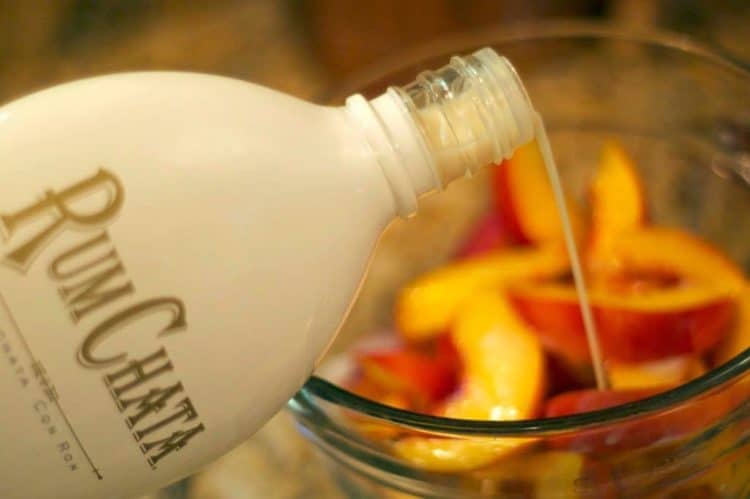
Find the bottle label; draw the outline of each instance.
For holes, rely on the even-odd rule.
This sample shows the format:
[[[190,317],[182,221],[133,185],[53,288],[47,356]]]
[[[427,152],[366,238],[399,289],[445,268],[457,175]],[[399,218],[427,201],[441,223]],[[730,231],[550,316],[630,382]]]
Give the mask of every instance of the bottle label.
[[[18,387],[22,392],[29,418],[38,420],[37,430],[49,436],[49,450],[73,473],[87,466],[100,481],[104,476],[67,412],[71,402],[59,395],[60,382],[47,367],[44,354],[37,351],[29,328],[38,328],[41,322],[30,314],[50,314],[45,322],[53,327],[45,335],[70,335],[65,345],[75,345],[74,362],[106,392],[146,463],[155,468],[206,430],[198,411],[182,383],[162,339],[166,336],[189,333],[188,313],[182,301],[176,295],[144,296],[137,292],[138,284],[129,278],[126,261],[118,253],[116,242],[108,231],[126,202],[126,192],[120,180],[110,170],[100,169],[90,176],[58,190],[47,190],[39,199],[22,206],[0,206],[0,227],[3,237],[1,264],[16,280],[11,290],[21,290],[16,297],[7,289],[0,289],[0,360],[10,365]],[[41,284],[57,295],[58,308],[30,308],[22,290],[35,290]],[[128,335],[139,334],[139,352],[128,352]],[[150,335],[150,350],[143,352],[143,333]]]

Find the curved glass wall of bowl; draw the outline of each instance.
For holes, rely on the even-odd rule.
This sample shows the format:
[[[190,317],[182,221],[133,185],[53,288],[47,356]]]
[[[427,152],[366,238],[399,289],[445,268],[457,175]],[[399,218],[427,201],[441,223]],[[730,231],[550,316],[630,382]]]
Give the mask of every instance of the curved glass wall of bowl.
[[[675,416],[693,418],[696,413],[711,413],[732,391],[750,382],[749,352],[681,387],[641,401],[598,412],[560,418],[510,422],[480,422],[439,418],[390,408],[356,396],[337,386],[349,367],[344,352],[373,333],[391,328],[394,291],[415,276],[448,260],[472,223],[483,211],[488,201],[487,177],[482,175],[422,204],[418,218],[394,225],[381,243],[362,294],[326,365],[288,405],[305,436],[320,450],[338,482],[355,498],[399,493],[404,497],[478,497],[493,493],[500,497],[527,497],[514,490],[532,483],[556,488],[559,498],[622,489],[643,497],[664,497],[710,487],[720,497],[741,497],[750,491],[749,433],[750,409],[744,401],[696,428],[678,442],[632,439],[626,452],[614,451],[606,457],[585,455],[581,465],[551,451],[574,439],[590,439],[613,431],[673,425]],[[587,24],[563,23],[510,32],[487,32],[435,44],[370,71],[330,96],[333,102],[356,90],[373,96],[389,85],[407,81],[418,68],[429,67],[453,53],[465,53],[488,44],[515,63],[535,106],[544,118],[567,193],[582,198],[604,140],[613,137],[634,155],[647,188],[652,218],[658,224],[685,228],[722,249],[748,272],[750,263],[750,216],[750,191],[747,180],[749,149],[743,137],[750,118],[741,103],[750,102],[750,76],[745,70],[682,38],[656,32],[627,32]],[[508,463],[509,469],[526,470],[519,481],[500,475],[431,473],[392,456],[386,447],[365,439],[352,423],[352,415],[382,430],[437,434],[458,440],[533,439],[542,444]],[[579,467],[574,478],[555,476],[540,484],[538,470],[554,463]]]

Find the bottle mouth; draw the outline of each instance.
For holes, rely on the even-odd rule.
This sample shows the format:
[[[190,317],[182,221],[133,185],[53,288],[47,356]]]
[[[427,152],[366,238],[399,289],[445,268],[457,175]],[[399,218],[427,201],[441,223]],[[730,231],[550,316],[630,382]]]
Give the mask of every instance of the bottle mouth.
[[[442,187],[450,181],[463,176],[470,176],[489,164],[495,164],[510,157],[515,150],[534,137],[533,106],[519,76],[508,59],[499,55],[492,48],[483,48],[469,55],[452,57],[448,64],[439,69],[420,73],[414,82],[400,88],[393,88],[400,96],[409,113],[413,116]]]
[[[529,96],[518,73],[510,61],[505,57],[499,55],[493,49],[486,47],[477,51],[471,56],[480,62],[477,66],[483,78],[494,83],[485,85],[486,89],[492,92],[492,101],[495,105],[490,114],[493,119],[493,132],[491,136],[497,139],[509,132],[510,143],[505,147],[498,147],[498,153],[505,159],[509,158],[517,147],[531,141],[534,135],[534,116],[535,112]],[[505,106],[511,111],[506,113]]]

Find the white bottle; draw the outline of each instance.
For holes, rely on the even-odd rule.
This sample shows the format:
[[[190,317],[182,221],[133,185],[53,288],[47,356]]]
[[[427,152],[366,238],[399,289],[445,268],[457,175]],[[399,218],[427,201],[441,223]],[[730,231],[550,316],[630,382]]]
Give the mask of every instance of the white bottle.
[[[418,197],[484,165],[501,160],[533,137],[533,109],[510,63],[487,48],[418,78],[414,83],[369,101],[355,94],[340,108],[316,106],[242,81],[189,73],[134,73],[93,78],[52,88],[0,107],[0,453],[0,496],[4,499],[126,498],[177,480],[246,439],[300,388],[333,338],[354,299],[379,235],[394,217],[413,215]]]

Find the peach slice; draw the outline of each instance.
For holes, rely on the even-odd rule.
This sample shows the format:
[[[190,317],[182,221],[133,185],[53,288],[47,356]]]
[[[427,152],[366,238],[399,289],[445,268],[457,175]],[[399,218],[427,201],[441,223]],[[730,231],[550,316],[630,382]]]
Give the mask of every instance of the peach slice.
[[[546,169],[536,141],[532,141],[518,149],[510,159],[503,162],[495,171],[494,186],[496,208],[501,215],[509,234],[516,242],[536,244],[563,240],[562,224]],[[577,207],[569,201],[568,212],[576,235],[582,234],[582,221]]]
[[[646,198],[642,182],[632,161],[618,143],[611,141],[604,144],[600,162],[594,178],[590,186],[591,226],[587,255],[590,268],[595,269],[607,260],[614,242],[620,234],[636,229],[645,223],[647,217]]]
[[[461,311],[453,327],[452,336],[464,366],[465,390],[447,404],[442,413],[447,417],[491,420],[498,419],[517,419],[530,416],[537,410],[545,387],[545,358],[539,342],[534,332],[527,327],[513,309],[503,294],[497,291],[489,291],[476,295]]]
[[[484,466],[528,444],[528,439],[499,438],[495,439],[464,439],[411,436],[395,442],[393,448],[396,455],[407,461],[412,465],[421,469],[440,472],[457,472],[473,470]]]
[[[550,418],[596,411],[641,400],[655,395],[664,389],[657,388],[624,390],[605,390],[587,389],[569,392],[561,394],[548,400],[545,406],[545,416]]]
[[[750,347],[750,286],[746,286],[743,290],[738,300],[738,308],[737,319],[733,327],[727,334],[725,339],[718,347],[712,359],[714,366],[718,366],[731,360],[738,355],[742,353]],[[733,407],[746,401],[750,395],[750,379],[744,377],[737,381],[733,386],[728,389]]]
[[[429,410],[438,402],[454,391],[457,386],[461,365],[461,361],[450,334],[444,333],[428,343],[399,345],[388,348],[355,353],[354,358],[359,369],[360,378],[384,394],[405,397],[409,402],[409,407],[413,410]]]
[[[348,381],[345,386],[348,390],[360,396],[391,407],[408,410],[416,410],[410,399],[403,393],[387,391],[370,379],[360,374],[354,379]],[[372,440],[379,441],[395,438],[404,433],[404,429],[396,426],[381,422],[349,410],[344,412],[352,425],[359,433]]]
[[[463,303],[477,292],[483,289],[499,287],[522,279],[552,277],[565,272],[568,268],[568,257],[562,245],[552,244],[541,248],[515,248],[465,261],[450,264],[428,273],[417,279],[401,291],[395,304],[395,321],[398,329],[406,339],[416,341],[428,339],[448,329]]]
[[[716,346],[722,338],[734,315],[735,303],[731,294],[716,288],[677,287],[634,294],[618,294],[594,290],[590,291],[590,301],[605,359],[627,363],[651,361],[679,355],[703,353]],[[546,347],[575,361],[588,358],[588,350],[576,291],[572,286],[548,284],[519,286],[509,290],[509,298],[520,314],[537,332],[542,342]]]
[[[390,394],[403,394],[415,402],[416,407],[427,407],[445,397],[453,391],[457,385],[458,379],[458,371],[457,366],[442,362],[438,359],[419,352],[406,349],[381,352],[370,352],[358,355],[357,361],[365,376]]]
[[[640,419],[622,421],[597,428],[578,432],[573,435],[562,435],[547,443],[553,448],[562,448],[595,455],[637,448],[643,448],[657,441],[675,441],[697,431],[704,431],[723,418],[732,408],[731,394],[727,391],[719,391],[692,401],[688,404],[675,407],[671,410],[644,416]],[[620,390],[599,390],[591,389],[569,392],[554,397],[548,400],[545,407],[545,416],[549,418],[584,413],[609,408],[651,397],[668,389],[668,387],[653,387],[640,389]]]
[[[645,227],[622,235],[612,243],[612,255],[617,267],[609,268],[606,276],[598,278],[591,292],[593,309],[605,353],[612,359],[624,362],[640,362],[678,355],[704,352],[715,346],[721,338],[733,315],[735,298],[743,288],[745,280],[742,271],[722,253],[697,237],[676,229]],[[539,330],[544,343],[550,350],[558,352],[573,360],[585,360],[588,355],[576,294],[573,288],[557,287],[512,292],[512,301],[524,318]],[[637,286],[623,287],[618,281],[637,282]]]
[[[484,420],[517,420],[533,416],[538,409],[545,388],[544,355],[540,345],[533,332],[524,325],[502,294],[488,291],[477,295],[463,307],[456,320],[452,333],[455,344],[464,365],[464,383],[460,391],[443,406],[439,414],[449,418]],[[459,471],[473,469],[487,464],[532,442],[524,438],[507,438],[472,440],[442,438],[408,437],[393,444],[395,454],[421,468],[437,471]]]
[[[746,285],[743,289],[738,299],[738,310],[737,319],[735,325],[727,334],[725,339],[715,352],[714,359],[715,365],[724,364],[750,347],[750,286]]]
[[[392,407],[419,412],[430,413],[434,408],[436,403],[442,400],[456,388],[461,367],[461,361],[450,334],[445,333],[429,343],[417,345],[399,345],[379,350],[369,350],[354,354],[355,365],[359,368],[351,378],[346,381],[345,386],[351,391],[361,396]],[[353,413],[346,412],[357,430],[368,438],[380,441],[397,437],[406,431],[402,428]]]
[[[719,288],[736,296],[742,290],[745,284],[744,274],[740,268],[718,249],[699,238],[682,230],[662,227],[645,227],[622,235],[612,244],[612,255],[617,267],[625,272],[638,273],[653,273],[659,275],[669,275],[676,276],[687,282]]]
[[[700,376],[707,371],[705,364],[699,357],[687,355],[668,358],[649,362],[629,364],[615,363],[609,364],[608,371],[611,387],[616,390],[651,388],[669,386],[677,386]]]
[[[345,386],[348,390],[360,396],[377,402],[382,404],[401,409],[406,409],[413,410],[414,408],[411,402],[403,392],[385,389],[381,384],[362,373],[347,382]]]
[[[678,432],[677,427],[673,428],[658,419],[648,423],[644,421],[617,423],[601,428],[578,432],[572,435],[562,435],[547,442],[551,448],[564,449],[595,455],[611,453],[644,446]],[[626,390],[605,390],[587,389],[560,394],[548,400],[545,407],[545,417],[549,418],[572,415],[610,408],[648,398],[664,390],[657,388],[650,389]]]

